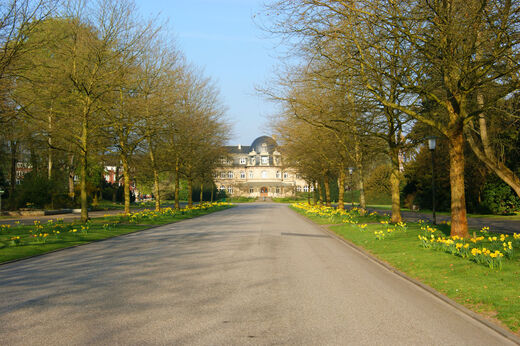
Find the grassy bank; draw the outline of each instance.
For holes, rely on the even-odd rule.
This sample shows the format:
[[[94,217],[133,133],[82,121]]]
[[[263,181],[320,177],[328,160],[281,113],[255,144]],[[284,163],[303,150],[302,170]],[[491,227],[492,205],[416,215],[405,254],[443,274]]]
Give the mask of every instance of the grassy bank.
[[[13,226],[5,225],[0,226],[0,263],[12,260],[29,257],[59,249],[87,243],[146,229],[154,226],[166,224],[207,214],[232,207],[230,203],[212,203],[179,210],[166,208],[158,212],[149,210],[123,215],[106,216],[93,219],[85,224],[76,222],[66,223],[58,218],[45,223],[36,222],[31,226],[26,226],[19,224]]]
[[[332,231],[362,248],[410,276],[432,287],[461,304],[487,317],[498,321],[517,333],[520,329],[520,257],[520,237],[495,235],[486,231],[473,230],[476,236],[471,239],[460,239],[448,237],[449,231],[447,224],[436,227],[422,223],[413,223],[394,225],[388,223],[388,219],[377,214],[362,216],[356,211],[345,213],[338,213],[332,209],[300,207],[292,205],[294,210],[321,224],[339,224],[329,227]],[[490,250],[489,255],[477,254],[483,249]],[[492,256],[497,250],[501,255]],[[504,242],[508,250],[504,249]]]

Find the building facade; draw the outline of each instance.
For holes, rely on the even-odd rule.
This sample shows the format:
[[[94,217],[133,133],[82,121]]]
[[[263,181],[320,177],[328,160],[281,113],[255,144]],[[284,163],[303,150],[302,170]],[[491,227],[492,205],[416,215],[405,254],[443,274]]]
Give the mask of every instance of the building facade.
[[[295,170],[284,166],[282,154],[277,150],[278,146],[273,138],[266,136],[261,136],[254,140],[250,146],[227,146],[228,157],[220,157],[222,165],[215,173],[214,180],[216,185],[219,190],[225,190],[229,196],[260,197],[288,197],[293,196],[298,192],[306,192],[312,189],[305,180],[300,177]]]

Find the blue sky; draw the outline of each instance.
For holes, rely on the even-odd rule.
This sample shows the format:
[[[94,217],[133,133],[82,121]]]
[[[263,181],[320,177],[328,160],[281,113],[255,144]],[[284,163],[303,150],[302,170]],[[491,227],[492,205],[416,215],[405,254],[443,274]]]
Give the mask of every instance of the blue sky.
[[[232,125],[233,134],[229,144],[235,145],[239,144],[248,145],[257,137],[264,134],[269,134],[267,117],[274,112],[274,106],[256,93],[254,85],[262,85],[271,78],[276,59],[274,51],[275,42],[265,38],[265,34],[253,23],[252,16],[262,9],[262,1],[252,0],[175,0],[171,1],[157,0],[135,0],[144,16],[160,14],[161,19],[168,19],[168,26],[177,45],[184,53],[189,61],[204,69],[205,75],[210,77],[215,81],[221,92],[223,101],[228,108],[227,116]]]

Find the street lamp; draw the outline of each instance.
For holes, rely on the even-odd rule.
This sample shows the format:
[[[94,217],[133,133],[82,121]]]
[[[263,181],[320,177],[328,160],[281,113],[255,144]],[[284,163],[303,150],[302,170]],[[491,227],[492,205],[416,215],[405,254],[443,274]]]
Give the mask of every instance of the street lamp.
[[[354,169],[353,167],[349,167],[348,170],[350,177],[350,188],[351,200],[351,204],[353,208],[353,191],[352,186],[353,188],[353,183],[352,176]]]
[[[436,147],[436,137],[432,136],[428,138],[428,146],[431,153],[432,169],[432,209],[433,223],[435,226],[436,222],[435,201],[435,155],[434,155]]]
[[[3,194],[5,191],[1,189],[0,190],[0,216],[2,212],[2,209],[1,198]]]

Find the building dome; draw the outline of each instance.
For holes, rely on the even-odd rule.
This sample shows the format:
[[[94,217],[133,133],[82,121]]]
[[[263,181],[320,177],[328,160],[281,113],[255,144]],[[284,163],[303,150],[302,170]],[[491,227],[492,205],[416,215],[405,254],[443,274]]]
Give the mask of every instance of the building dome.
[[[266,151],[270,153],[272,153],[278,145],[274,139],[268,136],[262,136],[257,138],[252,142],[251,146],[251,150],[253,150],[257,153],[265,152]]]

